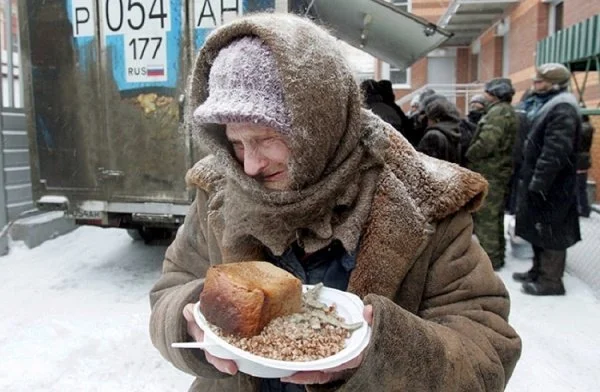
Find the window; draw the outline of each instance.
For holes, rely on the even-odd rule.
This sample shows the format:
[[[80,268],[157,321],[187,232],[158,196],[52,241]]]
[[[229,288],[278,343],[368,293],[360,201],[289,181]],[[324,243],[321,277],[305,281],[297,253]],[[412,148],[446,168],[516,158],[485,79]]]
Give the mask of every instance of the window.
[[[387,79],[391,81],[394,88],[410,88],[410,68],[405,69],[401,69],[394,66],[386,63],[382,63],[382,67],[381,71],[382,79]]]
[[[548,35],[551,35],[562,29],[564,25],[564,1],[560,0],[554,0],[550,2],[548,30]]]

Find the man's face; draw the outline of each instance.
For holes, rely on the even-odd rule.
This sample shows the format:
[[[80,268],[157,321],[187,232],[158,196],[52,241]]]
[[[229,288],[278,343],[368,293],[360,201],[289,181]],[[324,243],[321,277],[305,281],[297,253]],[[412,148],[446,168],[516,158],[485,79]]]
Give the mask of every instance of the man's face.
[[[232,123],[226,125],[226,135],[233,148],[236,159],[242,164],[245,173],[263,184],[266,188],[274,190],[282,190],[289,189],[290,182],[288,165],[290,154],[290,150],[287,142],[277,130],[265,126],[248,123]]]
[[[485,106],[482,103],[478,102],[474,102],[470,104],[470,111],[481,111],[485,110]]]
[[[542,93],[549,91],[552,87],[552,84],[544,80],[538,80],[534,79],[533,82],[533,87],[535,91],[535,92]]]
[[[487,92],[484,92],[483,94],[486,100],[491,104],[495,103],[496,102],[500,100],[496,97],[497,96],[492,95]]]

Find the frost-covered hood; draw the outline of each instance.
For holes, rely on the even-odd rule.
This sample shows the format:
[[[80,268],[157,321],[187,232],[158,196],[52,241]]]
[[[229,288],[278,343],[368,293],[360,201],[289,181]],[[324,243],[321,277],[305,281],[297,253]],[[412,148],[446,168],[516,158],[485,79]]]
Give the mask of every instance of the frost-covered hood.
[[[190,113],[207,99],[210,68],[219,51],[233,41],[244,36],[257,36],[270,48],[274,57],[283,87],[284,103],[291,116],[291,131],[289,143],[292,151],[290,170],[292,182],[296,188],[304,188],[315,183],[334,170],[349,156],[361,138],[361,100],[359,90],[352,72],[339,48],[338,41],[322,29],[315,29],[311,21],[292,15],[256,14],[236,21],[215,30],[207,39],[195,62],[188,97],[189,106],[188,119],[201,143],[228,165],[234,164],[226,147],[221,125],[195,123]]]

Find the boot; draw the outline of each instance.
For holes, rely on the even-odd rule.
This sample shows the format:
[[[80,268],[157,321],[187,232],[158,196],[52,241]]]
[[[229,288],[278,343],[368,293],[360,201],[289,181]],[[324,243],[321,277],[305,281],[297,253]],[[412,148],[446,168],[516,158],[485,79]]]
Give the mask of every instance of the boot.
[[[537,281],[533,282],[529,282],[523,283],[522,288],[524,293],[537,296],[564,295],[566,294],[566,292],[562,281],[558,282],[544,282]]]
[[[560,251],[545,249],[539,255],[539,275],[536,281],[523,283],[523,290],[526,294],[543,296],[550,295],[564,295],[566,292],[562,280],[566,262],[566,250]]]
[[[537,280],[540,274],[540,253],[544,250],[536,246],[532,246],[534,253],[533,260],[533,264],[532,268],[528,271],[520,273],[518,272],[512,274],[513,279],[519,282],[525,283],[538,281]]]
[[[533,267],[531,269],[525,272],[515,272],[512,276],[514,280],[519,282],[526,283],[533,282],[537,281],[537,280],[539,276],[539,272]]]

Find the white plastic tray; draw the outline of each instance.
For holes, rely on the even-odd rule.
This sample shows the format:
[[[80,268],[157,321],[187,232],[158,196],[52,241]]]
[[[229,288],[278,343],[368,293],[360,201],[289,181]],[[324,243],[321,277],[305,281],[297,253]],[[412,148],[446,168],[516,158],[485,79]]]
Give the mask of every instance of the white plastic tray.
[[[358,356],[366,347],[370,341],[371,329],[363,318],[364,305],[361,299],[353,294],[330,288],[322,287],[319,293],[319,300],[328,305],[335,303],[338,314],[348,323],[363,322],[363,326],[352,332],[351,336],[346,339],[345,347],[339,352],[329,357],[310,361],[298,362],[275,360],[255,355],[240,349],[228,343],[218,336],[210,329],[199,308],[199,302],[194,305],[194,317],[198,325],[204,332],[204,342],[200,343],[196,342],[180,344],[174,343],[174,347],[200,348],[219,358],[233,360],[237,365],[239,371],[259,378],[279,378],[288,376],[299,371],[317,371],[336,367]],[[303,285],[304,292],[313,286]]]

